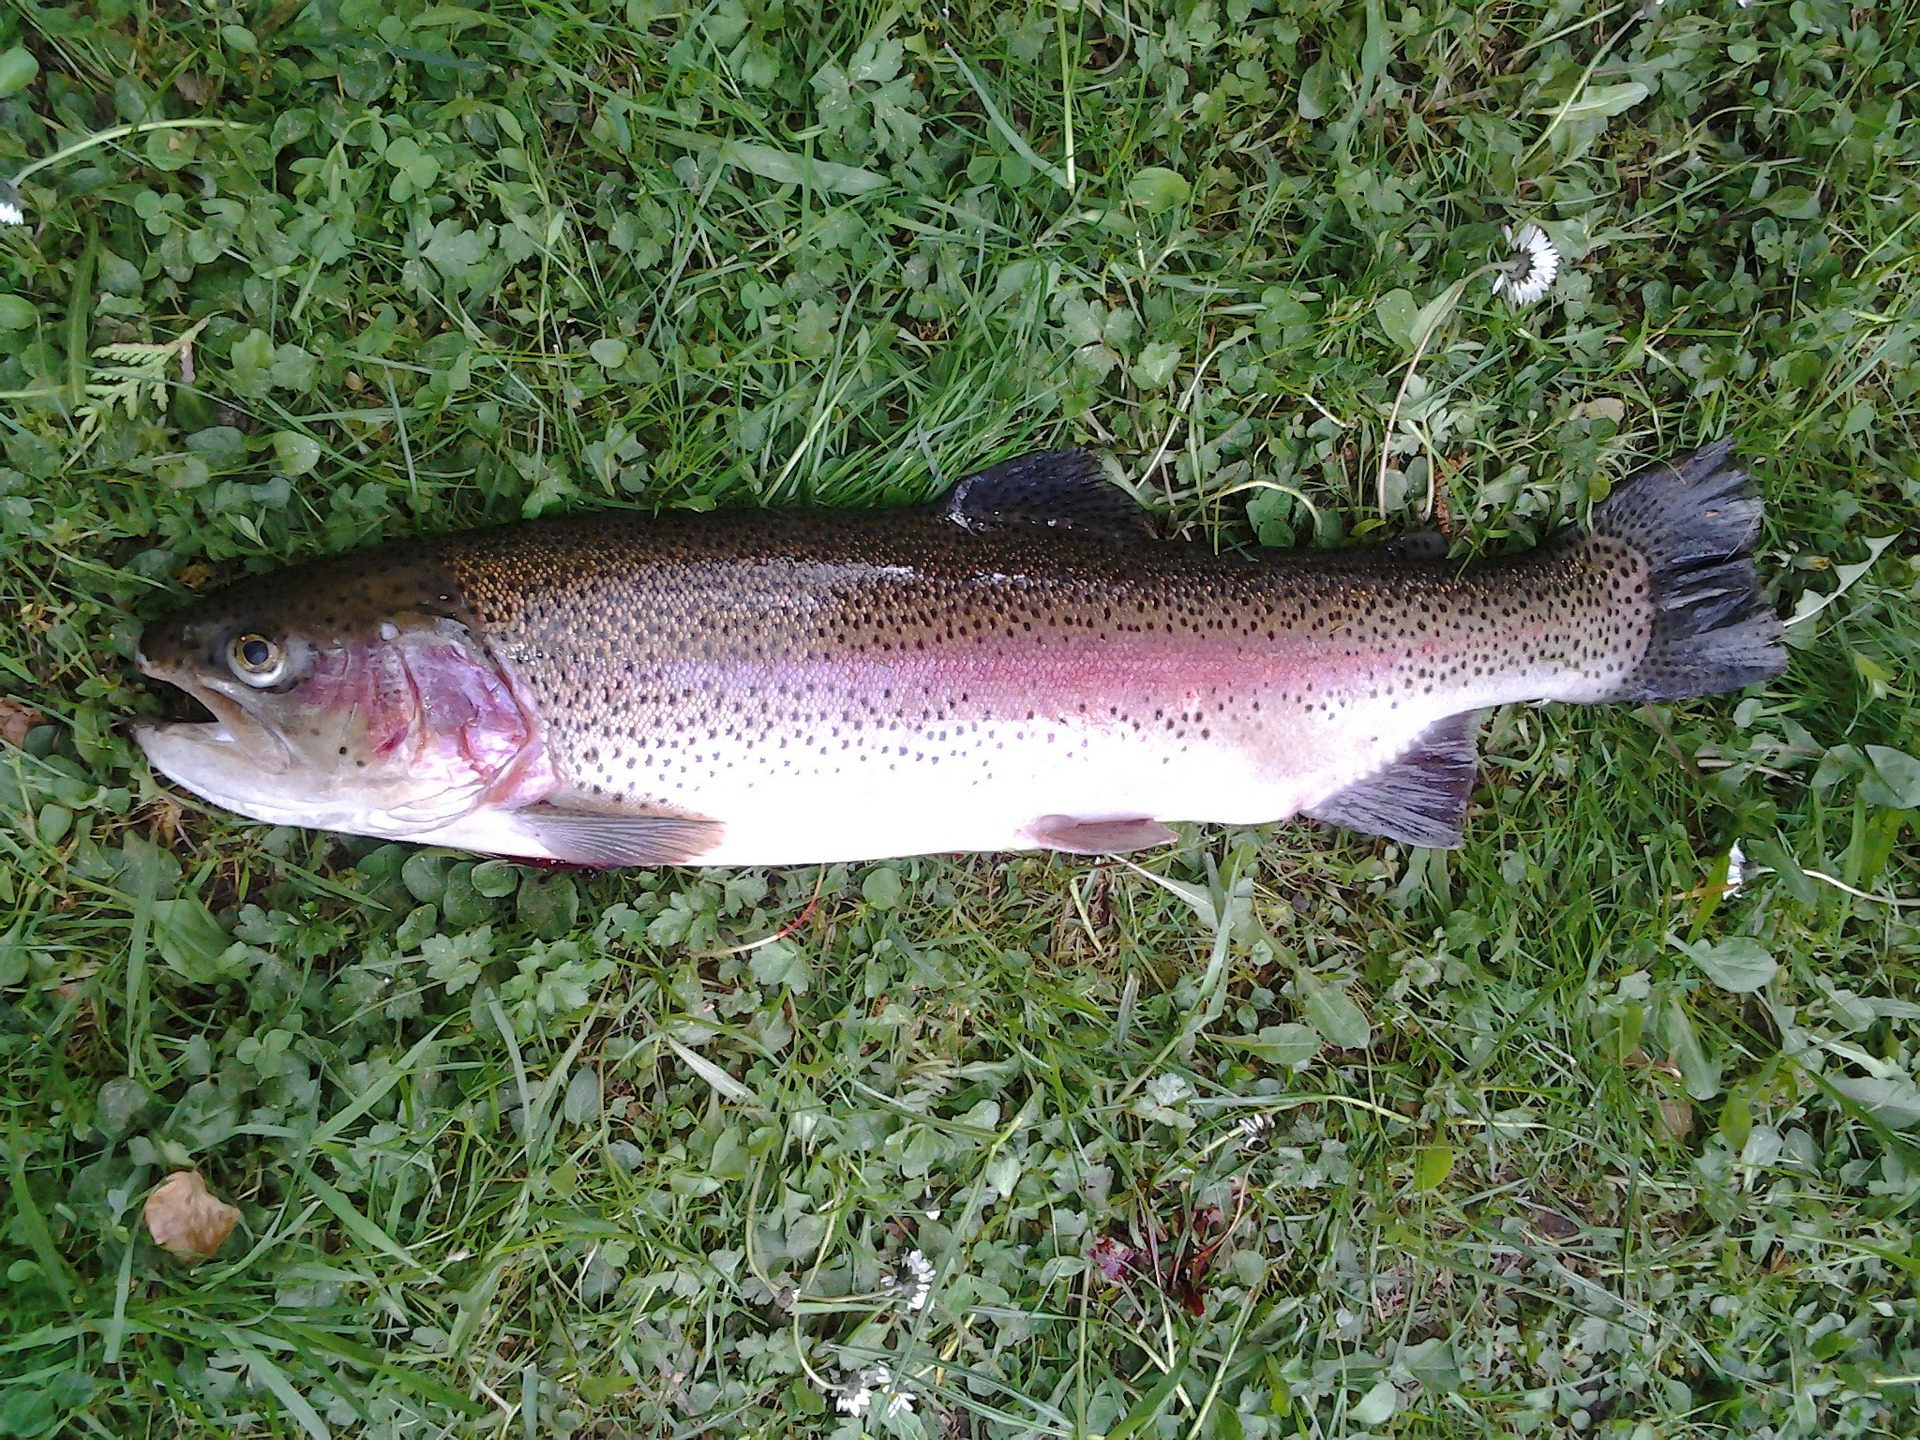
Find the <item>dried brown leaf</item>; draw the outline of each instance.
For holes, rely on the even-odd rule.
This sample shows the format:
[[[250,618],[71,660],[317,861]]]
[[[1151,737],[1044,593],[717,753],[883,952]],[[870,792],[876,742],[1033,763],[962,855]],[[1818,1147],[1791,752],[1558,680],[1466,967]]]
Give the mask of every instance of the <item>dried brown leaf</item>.
[[[1695,1118],[1693,1108],[1686,1100],[1674,1097],[1660,1099],[1659,1110],[1663,1126],[1671,1138],[1677,1141],[1685,1141],[1694,1128]]]
[[[147,1199],[144,1214],[153,1241],[171,1253],[194,1262],[210,1258],[231,1235],[241,1212],[212,1194],[200,1173],[192,1171],[176,1171],[158,1186]]]
[[[25,703],[11,696],[0,696],[0,741],[17,748],[23,746],[28,732],[44,721],[44,715]]]
[[[1573,1240],[1581,1234],[1581,1227],[1576,1221],[1555,1210],[1535,1205],[1531,1210],[1531,1220],[1536,1231],[1546,1238],[1563,1244]]]

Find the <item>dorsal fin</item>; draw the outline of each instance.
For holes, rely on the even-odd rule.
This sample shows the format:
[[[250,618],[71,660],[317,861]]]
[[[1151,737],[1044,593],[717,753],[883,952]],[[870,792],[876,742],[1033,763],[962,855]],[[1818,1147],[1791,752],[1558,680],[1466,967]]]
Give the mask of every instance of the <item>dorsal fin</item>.
[[[959,481],[941,504],[947,518],[964,529],[979,532],[1026,526],[1128,540],[1152,536],[1151,518],[1126,492],[1105,478],[1093,456],[1082,449],[1033,453],[999,464]]]
[[[1414,846],[1457,849],[1463,842],[1463,824],[1477,773],[1477,730],[1482,711],[1468,711],[1442,719],[1424,730],[1407,752],[1379,772],[1306,810],[1309,817]]]
[[[1436,528],[1402,534],[1385,542],[1386,553],[1394,558],[1416,562],[1436,562],[1446,560],[1451,545],[1446,535]]]

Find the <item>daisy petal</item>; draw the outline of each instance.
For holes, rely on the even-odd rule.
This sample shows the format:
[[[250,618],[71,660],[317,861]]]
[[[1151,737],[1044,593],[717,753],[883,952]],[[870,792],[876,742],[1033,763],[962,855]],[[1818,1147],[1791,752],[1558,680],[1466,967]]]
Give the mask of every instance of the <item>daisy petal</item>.
[[[1516,230],[1508,226],[1504,232],[1512,253],[1500,268],[1502,273],[1494,280],[1493,291],[1517,307],[1531,305],[1545,296],[1552,286],[1560,267],[1560,255],[1551,240],[1539,226],[1527,223]]]

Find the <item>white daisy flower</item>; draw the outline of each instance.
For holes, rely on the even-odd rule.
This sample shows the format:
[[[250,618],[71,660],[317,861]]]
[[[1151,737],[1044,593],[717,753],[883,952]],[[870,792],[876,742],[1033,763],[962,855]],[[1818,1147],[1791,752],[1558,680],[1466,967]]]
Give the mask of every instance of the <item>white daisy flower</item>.
[[[1742,846],[1737,840],[1731,847],[1728,855],[1727,872],[1722,895],[1730,896],[1736,894],[1743,886],[1748,874],[1746,860]]]
[[[1494,281],[1493,290],[1516,307],[1528,306],[1542,299],[1552,286],[1560,267],[1561,257],[1544,231],[1536,225],[1528,224],[1515,230],[1508,226],[1504,232],[1512,251],[1511,257],[1500,265],[1501,273]]]
[[[18,226],[26,223],[26,215],[17,187],[12,181],[0,181],[0,226]]]
[[[1237,1125],[1238,1139],[1238,1148],[1244,1151],[1256,1149],[1263,1144],[1274,1123],[1272,1116],[1264,1111],[1241,1118]]]
[[[848,1376],[833,1393],[836,1407],[840,1413],[855,1417],[863,1416],[873,1409],[876,1395],[883,1399],[878,1411],[881,1418],[890,1419],[899,1415],[913,1413],[916,1398],[906,1388],[895,1386],[894,1378],[886,1365],[877,1363]]]
[[[919,1312],[928,1303],[937,1268],[916,1248],[903,1256],[894,1274],[888,1279],[888,1289],[904,1294],[906,1309],[910,1312]]]
[[[892,1375],[884,1364],[876,1364],[850,1375],[835,1392],[835,1406],[841,1413],[855,1417],[864,1415],[870,1407],[874,1391],[891,1386]]]

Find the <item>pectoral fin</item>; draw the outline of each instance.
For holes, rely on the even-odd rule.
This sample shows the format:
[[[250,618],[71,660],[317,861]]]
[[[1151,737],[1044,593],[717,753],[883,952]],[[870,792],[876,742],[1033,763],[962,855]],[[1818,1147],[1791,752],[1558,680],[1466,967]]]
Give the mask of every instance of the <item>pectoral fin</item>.
[[[1472,711],[1445,718],[1421,733],[1412,748],[1380,772],[1304,811],[1311,817],[1406,844],[1437,848],[1457,848],[1462,844],[1465,815],[1477,774],[1477,730],[1482,712]]]
[[[1061,815],[1043,816],[1028,826],[1026,832],[1039,846],[1068,853],[1094,855],[1113,854],[1165,844],[1177,839],[1176,833],[1160,822],[1145,818],[1083,819]]]
[[[687,864],[699,864],[699,857],[719,844],[725,827],[717,821],[696,817],[652,815],[629,815],[573,811],[547,805],[534,805],[510,812],[514,829],[536,841],[554,859],[601,868]]]

